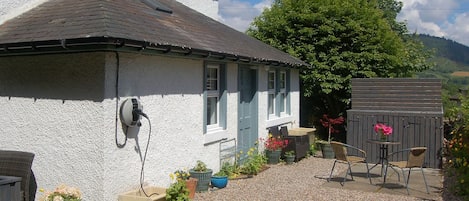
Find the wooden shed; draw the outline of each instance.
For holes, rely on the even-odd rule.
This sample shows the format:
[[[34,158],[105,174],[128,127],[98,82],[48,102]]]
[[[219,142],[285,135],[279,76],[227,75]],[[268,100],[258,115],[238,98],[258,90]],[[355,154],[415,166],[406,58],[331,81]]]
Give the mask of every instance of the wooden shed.
[[[368,143],[367,139],[379,139],[373,128],[376,123],[383,123],[393,127],[393,132],[388,140],[399,141],[401,145],[389,145],[389,153],[402,149],[419,146],[423,146],[428,147],[425,160],[425,166],[433,168],[441,168],[441,159],[439,156],[439,152],[443,145],[443,110],[441,96],[441,81],[437,79],[390,78],[358,78],[352,80],[352,86],[351,109],[347,111],[347,143],[364,149],[367,153],[367,160],[373,163],[377,163],[380,151],[378,145]],[[407,155],[401,154],[396,159],[407,159]]]

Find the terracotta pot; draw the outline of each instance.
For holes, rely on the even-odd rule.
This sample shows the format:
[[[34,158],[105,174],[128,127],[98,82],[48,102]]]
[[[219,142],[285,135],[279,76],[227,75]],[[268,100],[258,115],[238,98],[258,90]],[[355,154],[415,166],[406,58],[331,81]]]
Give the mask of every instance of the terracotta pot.
[[[189,178],[189,179],[184,182],[186,182],[186,186],[189,191],[189,198],[192,199],[194,198],[196,190],[196,186],[197,186],[198,179],[194,178]]]

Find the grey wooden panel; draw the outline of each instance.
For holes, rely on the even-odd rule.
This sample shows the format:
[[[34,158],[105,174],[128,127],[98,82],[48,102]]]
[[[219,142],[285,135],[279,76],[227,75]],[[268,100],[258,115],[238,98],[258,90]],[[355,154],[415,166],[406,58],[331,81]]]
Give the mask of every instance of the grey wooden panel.
[[[377,110],[410,111],[442,111],[441,88],[441,81],[438,79],[422,79],[400,78],[357,78],[352,80],[352,98],[351,96],[352,109]]]
[[[365,141],[368,139],[379,139],[373,129],[374,125],[379,122],[392,126],[394,130],[393,134],[388,138],[391,140],[401,141],[401,145],[395,145],[389,146],[389,152],[392,152],[407,148],[419,146],[424,146],[428,148],[425,161],[426,167],[440,168],[441,162],[438,156],[439,151],[443,145],[443,127],[442,114],[435,116],[434,114],[428,115],[414,115],[412,112],[407,114],[403,113],[388,114],[382,113],[377,114],[371,111],[365,111],[350,110],[346,113],[348,117],[347,122],[347,143],[360,148],[366,151],[368,161],[374,163],[378,162],[379,154],[379,147],[374,144],[370,144]],[[402,154],[393,159],[398,160],[406,160],[408,155]]]

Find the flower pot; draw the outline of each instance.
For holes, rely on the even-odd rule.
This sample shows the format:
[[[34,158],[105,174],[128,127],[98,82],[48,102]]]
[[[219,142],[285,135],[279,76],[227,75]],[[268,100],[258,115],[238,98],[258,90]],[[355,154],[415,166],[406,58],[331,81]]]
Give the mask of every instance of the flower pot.
[[[286,164],[293,164],[293,163],[295,159],[295,155],[287,155],[286,154],[285,159]]]
[[[186,182],[186,186],[189,191],[189,198],[192,199],[194,198],[196,190],[197,182],[198,184],[198,179],[194,178],[189,178],[189,179],[184,182]]]
[[[279,163],[279,161],[281,153],[281,149],[279,150],[270,151],[272,150],[266,150],[266,155],[268,160],[267,163],[270,164],[275,164]]]
[[[380,141],[384,142],[388,141],[388,140],[387,136],[382,133],[380,133]]]
[[[320,143],[321,147],[321,151],[322,151],[323,158],[330,159],[331,159],[335,158],[335,154],[330,143]]]
[[[204,172],[199,172],[193,170],[193,169],[189,169],[190,177],[192,177],[198,179],[196,187],[196,192],[208,191],[209,186],[211,178],[213,171],[210,169]]]
[[[226,176],[212,176],[211,181],[212,186],[221,189],[219,188],[223,188],[227,186],[228,181],[228,177]]]

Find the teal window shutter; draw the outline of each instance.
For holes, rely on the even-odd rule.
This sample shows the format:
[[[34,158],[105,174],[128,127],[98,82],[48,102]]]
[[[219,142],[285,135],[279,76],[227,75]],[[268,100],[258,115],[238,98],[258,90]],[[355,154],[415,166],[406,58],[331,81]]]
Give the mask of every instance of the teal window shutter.
[[[221,94],[220,101],[220,106],[219,125],[224,129],[226,129],[227,119],[227,79],[226,66],[224,65],[220,65],[220,96]]]
[[[290,86],[291,82],[290,75],[290,70],[287,70],[286,73],[286,91],[285,89],[286,97],[286,112],[287,114],[291,114],[291,99]]]

